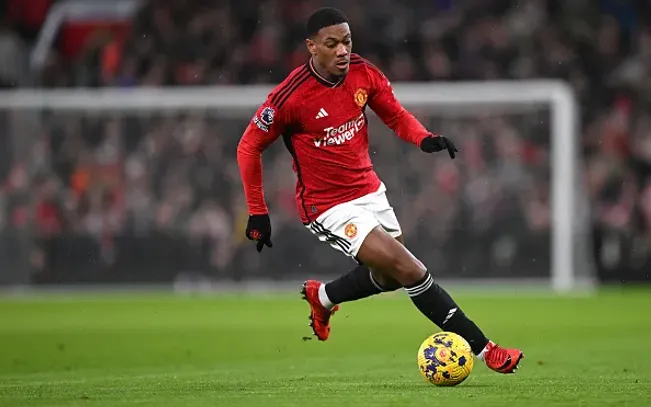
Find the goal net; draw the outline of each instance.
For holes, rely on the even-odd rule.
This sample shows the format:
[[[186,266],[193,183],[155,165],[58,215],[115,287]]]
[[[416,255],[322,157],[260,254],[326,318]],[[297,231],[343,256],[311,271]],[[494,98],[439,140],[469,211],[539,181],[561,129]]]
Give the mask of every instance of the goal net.
[[[228,87],[168,89],[14,91],[0,94],[0,121],[3,131],[3,176],[11,186],[4,193],[5,214],[2,237],[8,243],[0,255],[0,264],[11,265],[12,281],[51,283],[90,283],[171,282],[193,275],[211,281],[253,281],[264,277],[282,281],[312,276],[327,278],[346,272],[353,263],[312,237],[301,224],[294,206],[294,181],[290,156],[279,141],[264,156],[265,193],[272,212],[275,248],[258,256],[242,237],[247,216],[235,156],[237,142],[249,119],[270,90],[270,86],[236,86]],[[394,84],[396,95],[431,131],[449,136],[462,151],[454,162],[445,154],[427,155],[396,137],[369,111],[370,152],[377,171],[388,188],[388,196],[403,227],[408,246],[439,279],[492,283],[535,282],[566,292],[589,282],[592,275],[589,249],[587,200],[581,189],[577,107],[571,91],[560,82],[542,81],[441,84]]]

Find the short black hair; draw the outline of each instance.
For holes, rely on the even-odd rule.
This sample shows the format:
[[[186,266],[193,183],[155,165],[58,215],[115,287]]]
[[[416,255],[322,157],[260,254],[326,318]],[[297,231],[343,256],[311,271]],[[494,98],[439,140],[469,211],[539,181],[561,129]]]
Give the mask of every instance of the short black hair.
[[[322,28],[330,26],[349,22],[347,17],[341,10],[330,7],[325,7],[317,10],[308,17],[306,24],[306,33],[307,37],[314,37],[318,32]]]

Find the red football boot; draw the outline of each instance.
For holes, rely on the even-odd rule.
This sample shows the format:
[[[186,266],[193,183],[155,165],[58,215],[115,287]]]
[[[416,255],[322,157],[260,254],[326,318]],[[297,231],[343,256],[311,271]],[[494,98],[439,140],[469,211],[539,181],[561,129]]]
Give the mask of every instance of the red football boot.
[[[491,341],[487,346],[484,355],[484,359],[487,366],[491,369],[499,373],[515,373],[519,364],[520,360],[524,358],[522,351],[517,349],[509,349],[503,348]]]
[[[340,308],[337,304],[331,311],[322,305],[319,299],[319,289],[322,284],[320,281],[308,280],[303,285],[301,292],[303,294],[303,298],[307,301],[311,308],[311,314],[309,318],[311,321],[310,326],[312,327],[314,334],[320,341],[324,341],[328,339],[330,332],[330,317]]]

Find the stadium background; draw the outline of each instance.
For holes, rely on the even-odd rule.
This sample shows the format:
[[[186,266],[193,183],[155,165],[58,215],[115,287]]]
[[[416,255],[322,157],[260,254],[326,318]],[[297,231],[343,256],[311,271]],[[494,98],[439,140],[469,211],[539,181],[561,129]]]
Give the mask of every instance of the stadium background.
[[[265,157],[265,179],[274,228],[275,248],[258,257],[243,236],[246,214],[233,151],[246,122],[212,117],[210,112],[188,111],[162,115],[60,113],[40,112],[36,124],[26,128],[23,118],[0,111],[0,284],[165,283],[188,280],[235,281],[265,278],[279,280],[338,275],[353,264],[309,236],[295,215],[290,157],[277,145]],[[591,0],[556,1],[452,0],[408,1],[379,0],[371,2],[327,2],[344,8],[352,22],[355,50],[382,68],[393,82],[555,78],[568,80],[578,96],[581,113],[582,176],[588,193],[591,218],[591,254],[602,281],[648,281],[651,268],[651,24],[648,1]],[[145,1],[132,19],[97,18],[65,23],[40,66],[29,59],[50,7],[58,2],[49,0],[3,0],[0,24],[0,84],[5,88],[144,87],[276,83],[306,58],[302,37],[304,17],[322,1],[220,1],[198,0]],[[460,163],[426,157],[376,125],[372,129],[374,163],[386,183],[411,247],[437,275],[450,278],[541,276],[549,274],[549,111],[519,114],[504,113],[487,117],[427,116],[427,126],[459,141],[465,159]]]

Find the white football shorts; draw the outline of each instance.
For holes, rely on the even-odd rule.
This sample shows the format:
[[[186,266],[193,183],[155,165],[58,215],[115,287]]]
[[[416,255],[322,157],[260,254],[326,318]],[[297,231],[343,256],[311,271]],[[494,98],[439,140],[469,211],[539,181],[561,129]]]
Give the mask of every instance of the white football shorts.
[[[335,249],[342,252],[348,256],[355,258],[367,235],[379,225],[390,235],[395,238],[401,235],[402,231],[393,209],[389,203],[386,194],[386,187],[383,182],[377,191],[345,203],[336,205],[320,215],[316,220],[305,226],[322,241],[328,243]]]

